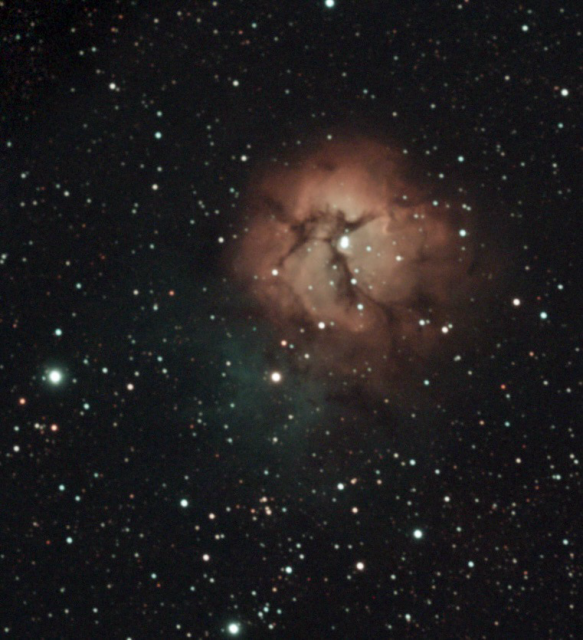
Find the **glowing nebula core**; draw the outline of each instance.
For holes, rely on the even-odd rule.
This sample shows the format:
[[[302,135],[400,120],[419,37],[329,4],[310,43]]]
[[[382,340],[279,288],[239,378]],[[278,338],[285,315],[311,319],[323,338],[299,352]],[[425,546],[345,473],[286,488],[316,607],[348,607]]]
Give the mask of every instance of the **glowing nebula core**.
[[[475,283],[473,233],[469,207],[438,201],[406,177],[403,156],[385,145],[369,139],[353,138],[337,142],[328,141],[283,164],[265,171],[251,184],[247,207],[248,223],[232,262],[237,277],[251,295],[264,316],[277,327],[287,348],[292,344],[299,359],[308,352],[311,366],[327,375],[347,374],[381,383],[438,349],[441,343],[454,337]]]

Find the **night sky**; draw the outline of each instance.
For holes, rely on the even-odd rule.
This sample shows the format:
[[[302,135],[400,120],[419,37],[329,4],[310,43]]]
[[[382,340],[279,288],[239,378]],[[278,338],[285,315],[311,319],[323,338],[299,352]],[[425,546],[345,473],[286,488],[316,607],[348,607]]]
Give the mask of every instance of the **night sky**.
[[[581,638],[581,495],[581,213],[580,102],[581,19],[576,2],[327,0],[58,1],[0,1],[0,376],[2,392],[0,573],[2,577],[1,633],[14,639],[302,638]]]

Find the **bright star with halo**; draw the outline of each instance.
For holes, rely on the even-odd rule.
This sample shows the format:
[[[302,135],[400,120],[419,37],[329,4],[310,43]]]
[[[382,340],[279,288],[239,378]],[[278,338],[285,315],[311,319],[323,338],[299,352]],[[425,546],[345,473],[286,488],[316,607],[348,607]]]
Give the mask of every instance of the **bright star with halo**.
[[[61,382],[63,378],[63,374],[59,370],[56,369],[52,370],[48,373],[48,378],[51,383],[56,385],[60,383]]]

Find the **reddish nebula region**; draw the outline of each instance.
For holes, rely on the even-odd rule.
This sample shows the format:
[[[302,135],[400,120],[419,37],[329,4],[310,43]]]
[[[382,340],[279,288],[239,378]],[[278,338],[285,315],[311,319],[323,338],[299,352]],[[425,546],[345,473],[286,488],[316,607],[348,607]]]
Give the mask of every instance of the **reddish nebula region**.
[[[340,141],[328,141],[259,174],[252,184],[247,198],[246,225],[232,262],[236,277],[252,298],[259,312],[274,325],[290,362],[323,376],[359,380],[382,388],[411,370],[418,370],[462,332],[464,318],[476,285],[474,234],[470,206],[434,199],[425,188],[406,176],[405,155],[371,139],[353,138]]]

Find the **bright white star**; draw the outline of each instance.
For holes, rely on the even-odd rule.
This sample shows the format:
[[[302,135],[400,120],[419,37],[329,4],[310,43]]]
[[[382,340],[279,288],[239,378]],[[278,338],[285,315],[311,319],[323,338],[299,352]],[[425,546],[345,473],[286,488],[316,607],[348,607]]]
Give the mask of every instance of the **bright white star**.
[[[53,370],[49,372],[48,377],[51,383],[55,384],[59,384],[62,380],[63,376],[61,372],[58,370]]]

